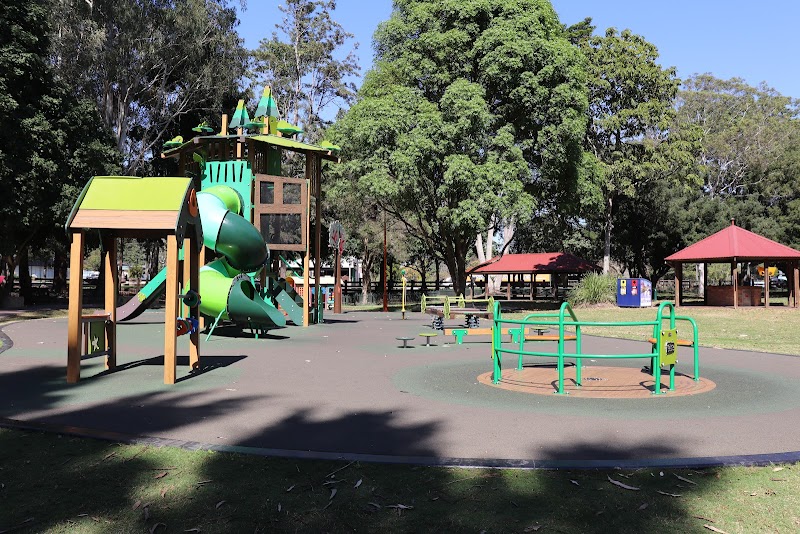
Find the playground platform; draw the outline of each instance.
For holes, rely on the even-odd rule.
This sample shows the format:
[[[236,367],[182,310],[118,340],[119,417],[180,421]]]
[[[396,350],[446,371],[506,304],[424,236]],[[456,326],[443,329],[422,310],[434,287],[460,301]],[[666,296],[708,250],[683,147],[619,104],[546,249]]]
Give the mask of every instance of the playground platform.
[[[118,370],[102,373],[102,356],[83,360],[81,383],[66,384],[67,319],[41,319],[3,325],[2,330],[14,344],[4,342],[0,360],[0,424],[133,442],[295,457],[424,464],[529,467],[695,466],[800,461],[800,357],[701,347],[700,375],[717,386],[709,391],[680,396],[669,394],[639,398],[584,398],[578,395],[528,394],[481,383],[478,377],[492,371],[490,336],[466,337],[462,346],[439,334],[428,348],[419,333],[430,332],[428,315],[358,312],[326,316],[326,325],[277,329],[258,339],[237,329],[220,328],[201,350],[201,370],[188,373],[188,341],[178,339],[178,376],[176,385],[163,385],[163,313],[151,311],[118,328]],[[586,336],[583,347],[586,353],[641,352],[649,343]],[[641,361],[594,361],[584,358],[584,376],[593,377],[592,368],[612,366],[630,374],[640,371]],[[691,374],[691,349],[680,348],[678,371]],[[397,337],[414,337],[412,350],[400,348]],[[531,365],[523,370],[542,378]]]

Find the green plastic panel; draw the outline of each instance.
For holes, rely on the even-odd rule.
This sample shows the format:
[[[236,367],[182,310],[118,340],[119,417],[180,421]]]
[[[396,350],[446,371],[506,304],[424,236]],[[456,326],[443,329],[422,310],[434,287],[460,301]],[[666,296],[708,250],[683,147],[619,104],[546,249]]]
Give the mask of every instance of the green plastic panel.
[[[247,161],[236,160],[238,161],[211,161],[206,163],[200,189],[205,190],[214,186],[223,185],[230,187],[236,191],[241,198],[241,215],[251,223],[253,220],[253,207],[251,190],[254,177]]]
[[[181,211],[187,190],[191,185],[191,179],[183,177],[179,178],[150,177],[146,178],[132,177],[94,177],[90,183],[82,202],[80,208],[85,209],[132,211],[138,210],[147,211]]]

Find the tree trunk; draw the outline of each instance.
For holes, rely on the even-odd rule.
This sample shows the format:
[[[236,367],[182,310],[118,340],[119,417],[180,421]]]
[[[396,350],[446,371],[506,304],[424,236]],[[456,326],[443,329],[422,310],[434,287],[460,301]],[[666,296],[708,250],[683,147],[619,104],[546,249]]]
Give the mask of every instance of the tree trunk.
[[[370,285],[372,280],[371,271],[373,260],[372,261],[373,256],[369,251],[369,244],[366,238],[363,241],[364,251],[362,263],[362,287],[361,304],[364,305],[368,304],[368,300]]]
[[[610,270],[610,258],[611,238],[613,226],[612,215],[613,199],[610,195],[606,200],[606,207],[604,215],[604,239],[603,262],[603,274],[608,274]]]
[[[702,262],[698,262],[696,265],[696,273],[698,284],[698,295],[700,298],[704,298],[704,294],[705,288],[703,283],[704,279],[705,264]]]
[[[53,266],[54,270],[52,289],[55,294],[59,293],[66,290],[67,284],[68,255],[65,249],[60,246],[58,246],[55,251],[54,262]]]
[[[435,290],[438,291],[440,290],[440,261],[437,257],[435,260]]]
[[[19,256],[19,272],[20,294],[23,298],[24,305],[28,306],[33,304],[32,282],[29,269],[29,251],[27,246],[21,249]]]

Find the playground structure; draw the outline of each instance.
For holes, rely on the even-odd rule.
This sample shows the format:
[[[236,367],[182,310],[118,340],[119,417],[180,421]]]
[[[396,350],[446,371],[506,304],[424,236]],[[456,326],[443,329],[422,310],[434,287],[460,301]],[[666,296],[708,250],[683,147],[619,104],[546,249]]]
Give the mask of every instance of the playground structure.
[[[507,354],[516,355],[518,359],[517,370],[523,370],[523,360],[525,356],[557,358],[558,380],[556,394],[566,394],[564,386],[564,369],[567,358],[575,361],[575,385],[582,387],[582,358],[596,360],[649,359],[654,384],[653,395],[661,395],[662,366],[669,366],[669,391],[675,391],[675,369],[678,346],[693,347],[693,381],[699,381],[699,355],[697,326],[693,318],[676,315],[673,304],[665,301],[659,305],[655,320],[647,321],[603,322],[578,320],[569,302],[564,302],[557,313],[535,313],[527,315],[521,320],[503,319],[499,303],[494,303],[492,350],[493,368],[492,383],[498,384],[502,377],[502,355]],[[625,354],[587,354],[583,352],[582,327],[653,326],[653,336],[649,340],[652,352]],[[558,342],[556,352],[526,350],[525,342],[552,341]],[[503,325],[513,325],[518,334],[512,342],[519,345],[515,348],[504,346],[501,337]],[[677,339],[676,321],[687,321],[693,330],[691,340]],[[557,327],[558,334],[553,336],[526,336],[528,328],[543,328]],[[575,353],[566,353],[566,341],[575,342]],[[668,328],[664,328],[664,320],[668,320]]]
[[[229,124],[227,115],[222,115],[220,134],[208,135],[212,131],[205,123],[194,129],[199,135],[185,142],[179,136],[164,145],[162,157],[177,159],[179,174],[191,176],[195,185],[202,223],[204,248],[201,253],[200,283],[203,287],[200,312],[210,320],[209,337],[220,322],[226,320],[257,329],[285,326],[287,319],[297,325],[307,326],[322,321],[323,298],[311,309],[313,295],[320,295],[321,235],[321,175],[322,161],[338,162],[338,147],[328,144],[322,148],[290,139],[301,130],[277,119],[277,109],[270,90],[266,87],[258,104],[254,120],[250,120],[244,101],[240,100]],[[136,296],[118,309],[119,320],[134,319],[165,292],[165,272],[161,271]],[[300,252],[303,256],[303,295],[298,294],[290,282],[279,276],[282,251]],[[305,155],[305,177],[299,178],[282,176],[281,159],[283,150]],[[311,241],[315,242],[314,259],[315,285],[309,292]],[[314,195],[316,214],[314,224],[315,240],[311,239],[310,198]],[[207,251],[215,252],[219,257],[205,265]]]
[[[117,285],[117,238],[167,238],[167,264],[162,277],[166,292],[164,359],[164,383],[173,384],[176,379],[176,339],[180,332],[190,334],[190,366],[195,369],[199,364],[198,306],[200,302],[197,292],[199,285],[199,255],[202,248],[202,231],[196,193],[190,178],[93,177],[86,185],[75,204],[65,226],[71,240],[69,300],[67,381],[74,384],[80,380],[82,334],[86,338],[85,351],[94,355],[105,352],[105,369],[112,370],[116,367]],[[105,313],[83,315],[82,280],[86,232],[99,230],[105,252]],[[178,317],[179,297],[183,299],[189,310],[187,317]],[[182,262],[187,291],[178,295]],[[188,293],[188,287],[194,288],[194,292]]]

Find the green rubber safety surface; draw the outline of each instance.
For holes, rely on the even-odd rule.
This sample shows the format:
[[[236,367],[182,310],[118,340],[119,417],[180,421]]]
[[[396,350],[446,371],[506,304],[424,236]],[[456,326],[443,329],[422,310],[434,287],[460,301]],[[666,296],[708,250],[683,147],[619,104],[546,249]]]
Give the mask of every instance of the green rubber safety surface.
[[[477,376],[487,371],[487,360],[460,362],[442,362],[406,368],[393,376],[393,382],[398,389],[432,400],[466,406],[488,408],[500,411],[540,413],[550,415],[593,417],[603,419],[660,419],[721,417],[748,414],[772,413],[800,406],[796,380],[772,374],[743,371],[721,366],[704,366],[700,376],[706,376],[718,384],[714,390],[695,396],[672,396],[668,393],[643,399],[598,399],[571,397],[567,395],[532,395],[485,385],[478,382]],[[668,383],[665,375],[661,383]],[[570,367],[567,372],[574,373]]]

